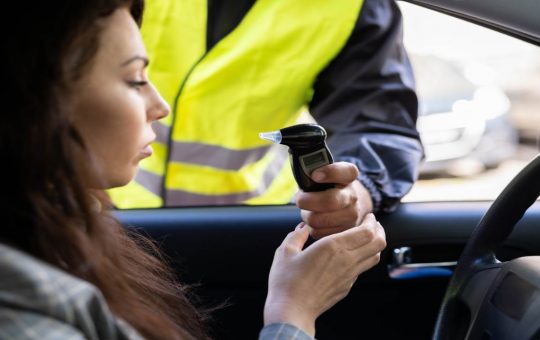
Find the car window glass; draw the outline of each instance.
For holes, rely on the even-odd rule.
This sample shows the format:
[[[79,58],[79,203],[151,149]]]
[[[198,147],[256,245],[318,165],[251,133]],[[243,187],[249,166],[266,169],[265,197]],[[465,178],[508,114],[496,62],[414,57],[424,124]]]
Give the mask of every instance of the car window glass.
[[[420,112],[417,126],[426,150],[426,158],[420,172],[420,179],[403,201],[493,200],[517,172],[538,153],[537,141],[540,129],[540,112],[537,107],[540,102],[540,48],[474,24],[407,3],[399,2],[404,18],[404,43],[409,53],[415,74],[420,105]]]
[[[540,129],[540,110],[535,109],[535,104],[540,103],[540,48],[486,28],[398,0],[404,18],[404,44],[409,54],[415,75],[419,104],[418,128],[426,151],[426,157],[420,171],[420,178],[411,191],[401,200],[405,202],[422,201],[481,200],[493,200],[520,169],[537,154]],[[137,184],[123,195],[129,199],[140,196],[143,186]],[[139,176],[140,182],[150,183],[157,178],[150,172],[140,172],[148,176]],[[315,122],[306,110],[302,116],[301,122]],[[144,207],[159,207],[158,197],[155,202],[145,202]],[[267,204],[251,200],[248,204]],[[156,148],[156,153],[165,151]]]

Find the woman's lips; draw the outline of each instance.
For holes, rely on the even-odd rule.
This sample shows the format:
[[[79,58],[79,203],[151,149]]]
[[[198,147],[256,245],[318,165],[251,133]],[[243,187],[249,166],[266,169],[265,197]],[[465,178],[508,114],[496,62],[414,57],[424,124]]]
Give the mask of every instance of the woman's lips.
[[[153,149],[151,145],[156,139],[156,136],[154,132],[152,130],[152,134],[148,137],[152,137],[151,138],[147,140],[147,144],[141,149],[140,153],[143,158],[145,158],[150,157],[153,153]]]
[[[151,145],[149,144],[148,143],[141,151],[141,155],[143,155],[145,157],[150,157],[153,153],[153,149]]]

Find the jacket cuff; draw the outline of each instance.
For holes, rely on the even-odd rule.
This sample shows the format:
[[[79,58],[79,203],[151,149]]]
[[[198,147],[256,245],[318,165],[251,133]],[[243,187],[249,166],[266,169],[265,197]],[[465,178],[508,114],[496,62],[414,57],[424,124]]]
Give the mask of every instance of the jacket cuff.
[[[382,199],[382,195],[375,183],[371,178],[364,173],[365,172],[360,171],[360,174],[357,179],[358,179],[361,184],[365,187],[370,194],[372,202],[373,208],[373,213],[377,213],[379,210],[381,206]]]
[[[284,323],[274,323],[264,327],[261,331],[259,335],[259,340],[316,340],[297,327],[290,324]]]

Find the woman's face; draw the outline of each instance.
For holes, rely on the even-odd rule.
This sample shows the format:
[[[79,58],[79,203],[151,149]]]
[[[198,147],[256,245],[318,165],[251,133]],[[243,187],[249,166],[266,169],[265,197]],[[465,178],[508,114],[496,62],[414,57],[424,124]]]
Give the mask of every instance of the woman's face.
[[[75,88],[74,126],[81,135],[93,161],[97,169],[97,175],[92,184],[96,188],[102,189],[125,185],[134,178],[139,162],[152,154],[151,142],[156,138],[151,126],[152,122],[164,117],[169,113],[169,107],[146,77],[146,68],[148,61],[138,27],[132,18],[127,9],[118,9],[110,16],[104,19],[104,26],[101,32],[99,48],[88,70],[77,82]]]

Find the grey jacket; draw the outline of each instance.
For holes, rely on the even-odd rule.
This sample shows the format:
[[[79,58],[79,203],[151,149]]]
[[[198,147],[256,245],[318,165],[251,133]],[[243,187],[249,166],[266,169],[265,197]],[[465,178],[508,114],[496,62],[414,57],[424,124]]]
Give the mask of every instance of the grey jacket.
[[[0,243],[0,339],[108,339],[144,339],[141,335],[127,323],[114,315],[109,309],[101,292],[93,285],[12,247]],[[272,324],[262,329],[259,338],[263,340],[275,339],[308,340],[312,338],[292,325],[284,324]]]

